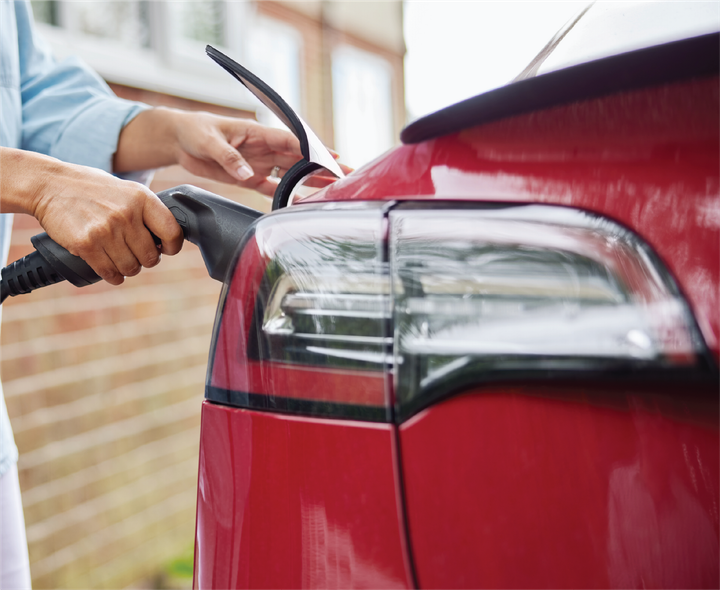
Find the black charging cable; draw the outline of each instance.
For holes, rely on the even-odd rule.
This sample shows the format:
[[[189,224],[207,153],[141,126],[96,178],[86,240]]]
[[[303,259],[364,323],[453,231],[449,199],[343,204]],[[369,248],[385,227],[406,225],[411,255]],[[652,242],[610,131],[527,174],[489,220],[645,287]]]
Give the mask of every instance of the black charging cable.
[[[15,296],[29,293],[37,289],[66,280],[78,287],[86,286],[97,282],[101,279],[84,260],[71,254],[64,248],[55,242],[44,232],[30,238],[36,251],[10,264],[2,269],[0,283],[0,304],[9,296]]]
[[[36,251],[4,268],[0,282],[0,304],[9,296],[14,296],[31,292],[35,289],[62,281],[64,277],[48,268],[45,259]]]

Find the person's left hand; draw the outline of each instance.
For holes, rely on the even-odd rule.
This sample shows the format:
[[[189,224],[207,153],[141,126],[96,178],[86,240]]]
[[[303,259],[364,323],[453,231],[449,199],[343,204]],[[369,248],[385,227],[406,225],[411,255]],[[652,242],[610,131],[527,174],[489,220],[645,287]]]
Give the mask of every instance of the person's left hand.
[[[215,180],[254,189],[271,197],[277,186],[276,182],[268,178],[276,166],[279,178],[302,157],[298,139],[288,131],[267,127],[252,120],[217,116],[209,113],[181,111],[163,108],[155,108],[141,113],[122,130],[115,159],[115,172],[122,172],[154,168],[177,163],[194,174]]]
[[[227,183],[235,183],[271,196],[278,185],[268,178],[276,166],[277,177],[281,176],[302,157],[298,139],[290,132],[264,126],[252,120],[220,117],[204,113],[182,113],[178,134],[178,163],[193,174]]]

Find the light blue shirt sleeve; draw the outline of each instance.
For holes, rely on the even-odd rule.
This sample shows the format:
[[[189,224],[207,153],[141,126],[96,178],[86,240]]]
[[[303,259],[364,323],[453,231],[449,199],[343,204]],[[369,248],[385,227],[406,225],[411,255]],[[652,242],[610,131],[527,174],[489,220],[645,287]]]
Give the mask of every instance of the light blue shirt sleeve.
[[[144,104],[118,99],[98,75],[77,58],[70,58],[57,62],[46,43],[35,31],[29,2],[16,1],[15,6],[18,38],[22,119],[22,131],[21,148],[46,154],[67,162],[95,167],[110,172],[120,132],[127,123],[148,106]]]

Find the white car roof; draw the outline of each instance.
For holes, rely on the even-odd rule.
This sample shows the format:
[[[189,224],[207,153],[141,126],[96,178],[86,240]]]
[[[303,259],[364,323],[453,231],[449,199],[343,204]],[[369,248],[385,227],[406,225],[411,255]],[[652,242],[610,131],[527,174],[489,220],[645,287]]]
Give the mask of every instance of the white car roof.
[[[407,126],[400,135],[403,143],[416,143],[507,117],[614,93],[701,77],[717,77],[720,67],[720,2],[691,2],[600,2],[584,7],[580,15],[568,23],[512,83],[465,100],[421,118]]]
[[[584,5],[581,11],[562,28],[516,80],[554,71],[593,60],[665,43],[720,31],[720,2],[714,1],[601,1]]]

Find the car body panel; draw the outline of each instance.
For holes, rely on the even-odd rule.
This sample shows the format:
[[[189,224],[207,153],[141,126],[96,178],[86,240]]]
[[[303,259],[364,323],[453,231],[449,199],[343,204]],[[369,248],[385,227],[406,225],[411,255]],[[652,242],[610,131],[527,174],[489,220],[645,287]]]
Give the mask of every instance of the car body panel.
[[[717,76],[626,92],[515,116],[416,144],[403,145],[333,185],[297,202],[302,203],[351,200],[428,199],[550,203],[575,207],[604,215],[632,229],[653,247],[675,277],[693,309],[703,336],[717,360],[720,356],[720,268],[717,263],[720,238],[720,143],[717,131],[720,126],[720,86]]]
[[[706,385],[648,386],[531,383],[480,388],[436,405],[399,427],[409,528],[420,588],[546,588],[716,587],[718,583],[718,495],[720,488],[717,390]]]
[[[198,492],[195,580],[195,588],[404,588],[412,587],[399,504],[393,425],[304,418],[227,407],[203,402]]]

